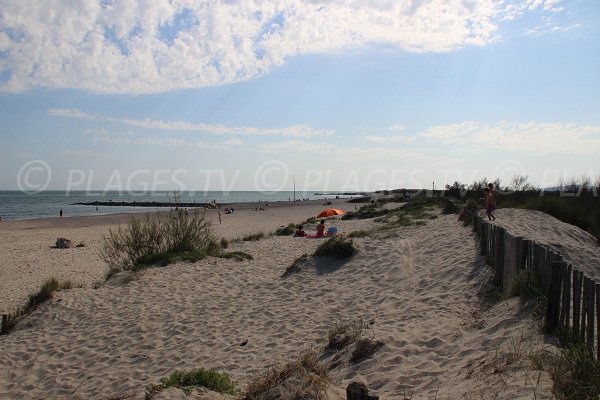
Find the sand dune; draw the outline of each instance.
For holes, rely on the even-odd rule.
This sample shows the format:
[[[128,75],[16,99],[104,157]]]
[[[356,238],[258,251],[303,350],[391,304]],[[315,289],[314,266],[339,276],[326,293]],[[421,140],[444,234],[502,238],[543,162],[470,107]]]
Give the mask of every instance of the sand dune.
[[[399,228],[381,237],[354,239],[360,252],[346,263],[313,258],[301,264],[301,271],[283,278],[282,273],[299,256],[312,253],[320,241],[294,237],[272,237],[256,242],[237,242],[233,248],[251,253],[255,260],[242,262],[211,258],[192,264],[182,263],[143,271],[127,284],[114,279],[95,290],[87,287],[64,291],[22,321],[11,334],[0,337],[0,346],[4,351],[0,385],[0,398],[47,398],[102,399],[114,394],[135,392],[142,399],[144,387],[175,371],[201,367],[227,372],[243,386],[253,374],[279,360],[291,357],[301,348],[324,347],[328,331],[336,321],[358,318],[371,324],[367,334],[386,343],[373,357],[356,364],[344,364],[332,371],[335,383],[331,398],[341,397],[345,386],[356,379],[364,382],[383,399],[397,399],[412,395],[412,399],[500,398],[520,399],[549,398],[551,383],[547,374],[508,359],[516,348],[542,347],[542,339],[516,299],[489,305],[482,299],[490,272],[479,257],[471,231],[450,215],[427,221],[425,225]],[[377,224],[372,220],[336,222],[343,232],[370,228]],[[263,229],[290,222],[289,212],[283,216],[272,214]],[[260,227],[257,220],[245,224],[241,230]],[[227,230],[216,226],[222,236]]]
[[[600,282],[600,247],[596,239],[590,234],[573,225],[561,221],[543,212],[519,209],[499,209],[496,213],[497,219],[494,223],[504,227],[514,234],[539,243],[554,249],[560,253],[566,261],[570,262],[573,266],[595,280]]]

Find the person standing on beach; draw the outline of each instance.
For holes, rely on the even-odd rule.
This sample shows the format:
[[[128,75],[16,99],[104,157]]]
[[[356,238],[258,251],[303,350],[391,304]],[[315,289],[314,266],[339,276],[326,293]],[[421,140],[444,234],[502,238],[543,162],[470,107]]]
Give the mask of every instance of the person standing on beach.
[[[488,219],[489,220],[494,220],[496,219],[494,215],[492,213],[493,210],[492,205],[492,195],[491,195],[489,187],[485,187],[484,190],[484,205]]]
[[[218,214],[219,224],[222,224],[222,218],[221,213],[219,208],[218,210]]]
[[[62,217],[63,216],[63,212],[62,207],[59,212],[59,216]]]
[[[496,208],[496,196],[497,194],[495,190],[494,189],[494,184],[490,182],[489,184],[488,182],[488,186],[491,199],[492,210],[493,212]]]

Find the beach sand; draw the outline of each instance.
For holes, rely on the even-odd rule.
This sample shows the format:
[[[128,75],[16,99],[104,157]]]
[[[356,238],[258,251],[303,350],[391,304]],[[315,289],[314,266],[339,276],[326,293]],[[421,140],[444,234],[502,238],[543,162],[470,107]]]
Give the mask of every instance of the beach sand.
[[[382,399],[488,399],[550,399],[551,380],[546,372],[534,370],[525,360],[527,351],[548,346],[517,298],[491,303],[486,300],[491,272],[478,255],[476,237],[452,215],[438,215],[421,225],[397,228],[369,237],[353,239],[360,252],[345,262],[310,257],[299,272],[282,278],[282,274],[300,255],[312,253],[322,240],[274,236],[255,242],[235,242],[231,249],[249,252],[255,259],[243,262],[211,258],[194,263],[180,263],[141,271],[123,283],[114,278],[93,290],[93,282],[102,281],[107,269],[98,255],[101,239],[107,230],[127,221],[127,216],[13,222],[1,225],[2,304],[18,305],[49,275],[79,283],[84,287],[58,292],[53,299],[22,320],[11,334],[0,336],[3,360],[0,375],[0,398],[44,398],[103,399],[125,393],[144,399],[144,388],[175,371],[210,367],[229,374],[243,386],[258,372],[307,348],[324,349],[328,332],[336,322],[360,319],[370,325],[366,335],[385,343],[373,356],[356,364],[343,363],[332,370],[331,399],[344,399],[344,388],[352,381],[362,381]],[[238,208],[219,225],[214,211],[211,215],[217,237],[233,238],[262,231],[267,234],[290,222],[300,222],[324,208],[321,202],[303,202],[295,204],[264,207],[267,211],[254,211],[254,207]],[[378,226],[373,219],[333,222],[343,234]],[[58,235],[86,243],[86,247],[64,250],[50,248]],[[348,210],[355,206],[338,199],[331,206]],[[175,398],[183,395],[174,389],[156,398]],[[514,362],[515,348],[523,349],[523,360]],[[502,215],[507,224],[511,215]]]

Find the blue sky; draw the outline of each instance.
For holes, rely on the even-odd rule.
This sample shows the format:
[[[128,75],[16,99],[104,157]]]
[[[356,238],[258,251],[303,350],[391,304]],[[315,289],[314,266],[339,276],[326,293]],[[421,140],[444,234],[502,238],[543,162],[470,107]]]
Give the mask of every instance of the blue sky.
[[[600,1],[554,0],[499,1],[495,0],[329,1],[141,1],[134,3],[80,0],[77,7],[66,1],[0,1],[0,189],[143,190],[291,190],[293,175],[300,190],[372,190],[403,187],[439,187],[456,179],[467,183],[486,177],[508,184],[514,175],[527,175],[535,185],[551,186],[562,180],[584,175],[599,178],[600,128]]]

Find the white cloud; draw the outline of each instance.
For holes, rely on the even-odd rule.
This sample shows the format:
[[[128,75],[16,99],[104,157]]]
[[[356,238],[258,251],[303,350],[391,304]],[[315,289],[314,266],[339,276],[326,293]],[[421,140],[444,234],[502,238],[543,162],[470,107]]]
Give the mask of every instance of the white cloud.
[[[0,76],[8,75],[10,79],[0,84],[3,91],[20,91],[33,87],[74,88],[107,93],[150,93],[228,83],[256,78],[279,66],[289,57],[310,53],[326,53],[382,45],[413,52],[451,52],[469,45],[482,46],[497,40],[498,21],[514,18],[527,10],[543,7],[553,10],[557,7],[557,0],[528,0],[515,5],[493,0],[466,1],[462,0],[384,0],[373,2],[358,0],[290,0],[271,2],[260,0],[158,0],[154,1],[80,0],[73,2],[57,0],[4,0],[0,17]]]
[[[582,24],[576,23],[578,24],[574,24],[567,26],[553,25],[549,23],[544,26],[538,26],[530,29],[524,32],[525,35],[536,36],[541,36],[550,33],[561,33],[570,31],[582,27]]]
[[[468,145],[483,149],[490,149],[522,152],[532,154],[570,154],[587,155],[600,153],[600,126],[579,125],[568,123],[511,122],[501,121],[493,125],[476,122],[466,122],[433,127],[420,133],[420,136],[442,143]]]
[[[390,130],[394,130],[399,131],[401,132],[406,130],[407,126],[408,125],[396,124],[398,125],[394,125],[388,128]]]
[[[416,137],[404,135],[392,135],[390,136],[368,136],[365,138],[369,141],[377,143],[411,143],[415,141]]]
[[[298,125],[282,128],[231,127],[217,124],[191,123],[183,121],[168,121],[145,119],[142,120],[129,118],[116,118],[85,113],[79,110],[69,109],[49,109],[48,115],[53,116],[80,119],[105,121],[143,128],[177,131],[185,131],[200,132],[221,135],[237,135],[258,136],[271,135],[305,137],[323,137],[332,136],[335,132],[332,130],[317,130],[305,125]]]
[[[287,141],[285,142],[266,144],[259,146],[260,150],[273,153],[279,153],[283,151],[292,151],[301,153],[320,154],[346,161],[351,160],[358,160],[366,158],[404,160],[414,160],[423,161],[428,158],[422,151],[414,151],[400,148],[386,147],[378,147],[372,148],[351,146],[347,147],[331,144],[317,143],[301,141]]]
[[[202,149],[229,149],[233,147],[242,145],[243,141],[237,138],[231,138],[227,140],[218,142],[195,141],[173,138],[147,137],[141,137],[137,136],[132,132],[110,132],[104,128],[84,130],[83,134],[91,137],[94,143],[107,144],[134,145],[149,145],[173,147],[199,148]],[[64,152],[64,155],[84,155],[82,154]]]

